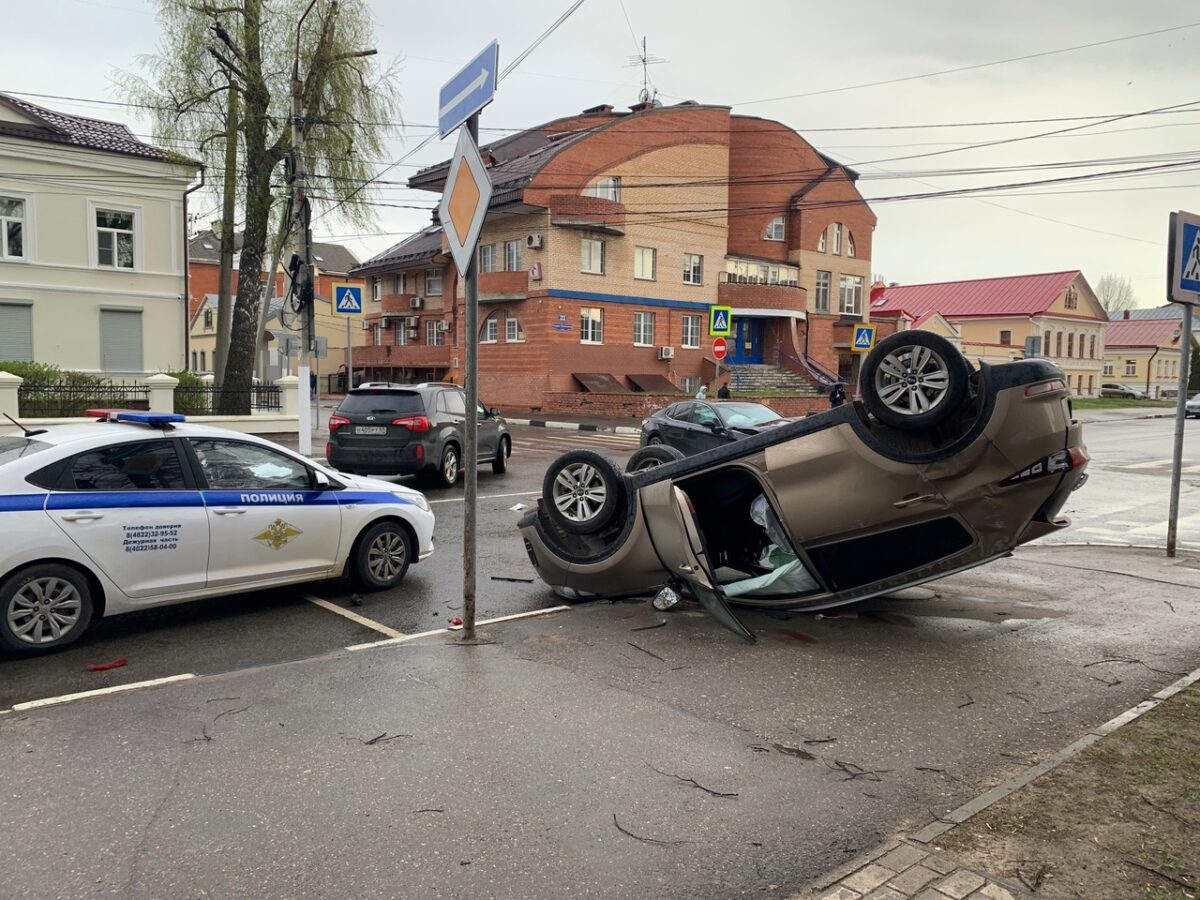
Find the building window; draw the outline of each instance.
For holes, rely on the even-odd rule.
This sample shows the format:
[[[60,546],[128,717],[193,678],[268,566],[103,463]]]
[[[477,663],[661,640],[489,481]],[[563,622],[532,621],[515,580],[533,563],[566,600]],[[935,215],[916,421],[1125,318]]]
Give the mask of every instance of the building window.
[[[634,275],[635,279],[656,280],[656,248],[635,247],[635,260]]]
[[[206,351],[202,350],[200,352],[200,367],[201,371],[207,371],[207,362]]]
[[[381,302],[383,281],[381,277],[376,277],[371,279],[372,287],[372,302]]]
[[[203,315],[203,328],[206,330],[212,330],[214,326],[213,321],[214,317],[212,308],[205,308]]]
[[[703,256],[694,254],[684,254],[683,261],[683,284],[701,285],[703,282]]]
[[[595,344],[603,344],[603,310],[599,308],[581,308],[580,333],[580,343]]]
[[[1046,357],[1050,356],[1051,346],[1051,333],[1048,329],[1044,331],[1043,338],[1043,342],[1041,354]]]
[[[999,343],[1002,345],[1011,345],[1012,341],[1012,334],[1011,330],[1001,330],[999,336]]]
[[[495,271],[495,244],[483,245],[479,247],[478,269],[480,273],[489,273]]]
[[[97,264],[102,267],[123,268],[131,269],[135,268],[134,251],[134,230],[135,218],[134,213],[97,209],[95,213],[96,217],[97,245]]]
[[[846,255],[849,257],[856,257],[856,252],[855,243],[851,232],[847,229],[846,234]]]
[[[1088,395],[1092,395],[1094,392],[1094,375],[1088,375]]]
[[[764,239],[772,241],[784,241],[785,237],[785,220],[783,216],[777,216],[768,223],[764,235]]]
[[[373,346],[383,346],[383,327],[381,323],[375,323],[372,327],[372,340]]]
[[[407,293],[406,288],[406,278],[404,273],[399,273],[394,275],[393,293],[401,295]]]
[[[699,348],[700,344],[701,330],[701,317],[697,315],[684,315],[682,318],[682,347],[694,349]]]
[[[635,312],[633,319],[633,341],[635,346],[652,346],[654,342],[654,334],[655,314],[651,312]]]
[[[840,279],[840,309],[841,313],[860,315],[862,311],[862,303],[864,280],[863,276],[850,276],[842,275]]]
[[[1064,299],[1064,307],[1067,309],[1075,309],[1078,305],[1078,293],[1076,288],[1073,286],[1067,289]]]
[[[440,320],[430,320],[425,321],[425,341],[428,346],[442,346],[445,342],[445,331],[440,328]]]
[[[1136,359],[1125,359],[1125,367],[1124,374],[1127,376],[1135,376],[1137,373]]]
[[[581,272],[592,274],[604,274],[604,260],[605,242],[600,240],[584,238],[581,241]]]
[[[0,359],[8,361],[33,361],[32,323],[32,304],[22,303],[0,303]]]
[[[394,333],[394,344],[397,346],[406,346],[408,341],[407,320],[401,319],[395,322]]]
[[[1094,334],[1090,336],[1090,349],[1089,358],[1097,359],[1097,336]]]
[[[598,179],[590,184],[584,191],[584,195],[612,201],[620,201],[621,177],[611,176]]]
[[[191,368],[193,372],[198,372],[197,357],[197,351],[193,350],[191,353],[191,359],[192,361]]]
[[[821,232],[819,237],[817,251],[823,253],[827,252],[828,244],[828,229]]]
[[[505,270],[514,272],[522,270],[522,260],[521,256],[522,244],[522,240],[512,240],[504,242]]]
[[[1108,376],[1112,376],[1114,373],[1114,364],[1112,360],[1106,359],[1103,366],[1103,375]]]
[[[681,380],[681,386],[685,394],[693,394],[698,390],[701,383],[701,376],[683,376]]]
[[[481,331],[480,338],[480,343],[498,343],[499,323],[498,314],[493,313],[485,322]]]
[[[828,313],[830,309],[831,272],[825,271],[816,271],[816,287],[815,310],[821,313]]]
[[[25,200],[8,197],[0,197],[0,258],[19,259],[25,256],[24,250]]]
[[[426,270],[425,283],[425,291],[427,296],[440,296],[443,292],[443,279],[441,270],[436,269]]]
[[[840,255],[842,250],[842,239],[843,227],[841,223],[835,223],[830,227],[831,235],[831,252],[835,255]]]
[[[104,371],[119,372],[143,372],[143,347],[142,314],[141,310],[119,310],[101,309],[100,314],[101,366]]]
[[[1059,331],[1056,335],[1055,350],[1055,357],[1061,358],[1063,355],[1063,333]]]
[[[1075,337],[1074,333],[1069,333],[1067,336],[1067,357],[1070,358],[1074,356],[1074,341]]]
[[[510,315],[506,319],[506,332],[505,339],[507,343],[521,343],[525,341],[525,335],[517,318]]]

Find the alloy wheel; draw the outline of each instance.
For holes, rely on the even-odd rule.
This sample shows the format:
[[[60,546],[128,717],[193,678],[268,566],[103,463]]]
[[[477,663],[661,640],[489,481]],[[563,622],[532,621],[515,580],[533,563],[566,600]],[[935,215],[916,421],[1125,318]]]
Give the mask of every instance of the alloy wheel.
[[[927,413],[943,402],[950,388],[951,376],[947,361],[937,352],[927,347],[910,344],[884,356],[875,372],[875,390],[881,402],[889,409],[900,415],[913,416]]]
[[[552,498],[555,505],[565,518],[571,521],[582,523],[592,520],[604,507],[608,492],[603,476],[594,466],[586,463],[576,463],[564,468],[555,479]]]
[[[58,641],[73,630],[79,622],[83,606],[82,600],[76,587],[65,579],[51,576],[37,577],[25,584],[13,595],[6,612],[9,631],[20,640],[31,645],[41,645]]]
[[[373,578],[380,583],[386,583],[395,578],[404,567],[407,560],[407,552],[402,535],[394,531],[388,530],[377,535],[368,549],[367,558],[367,568]]]

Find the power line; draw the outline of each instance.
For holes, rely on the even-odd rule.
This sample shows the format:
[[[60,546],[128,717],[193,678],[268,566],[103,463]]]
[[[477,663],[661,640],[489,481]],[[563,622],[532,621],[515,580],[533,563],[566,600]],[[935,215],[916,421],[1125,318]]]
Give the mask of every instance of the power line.
[[[1200,26],[1200,22],[1196,22],[1172,27],[1083,44],[970,65],[962,66],[925,73],[839,87],[739,102],[731,105],[736,107],[792,99],[824,95],[905,82],[943,75],[986,68],[1004,64],[1049,56],[1118,43],[1141,38],[1193,28]]]

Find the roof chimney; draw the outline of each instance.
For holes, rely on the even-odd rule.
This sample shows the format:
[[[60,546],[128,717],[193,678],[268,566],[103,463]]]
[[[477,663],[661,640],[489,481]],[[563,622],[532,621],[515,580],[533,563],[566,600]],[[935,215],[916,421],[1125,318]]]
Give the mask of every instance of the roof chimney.
[[[869,299],[872,303],[876,300],[882,297],[886,289],[886,287],[883,281],[878,279],[871,284]]]
[[[1123,319],[1125,320],[1129,320],[1130,318],[1130,311],[1127,309],[1123,311]]]
[[[584,109],[582,115],[601,114],[605,114],[613,112],[613,106],[608,104],[600,104],[590,108]]]

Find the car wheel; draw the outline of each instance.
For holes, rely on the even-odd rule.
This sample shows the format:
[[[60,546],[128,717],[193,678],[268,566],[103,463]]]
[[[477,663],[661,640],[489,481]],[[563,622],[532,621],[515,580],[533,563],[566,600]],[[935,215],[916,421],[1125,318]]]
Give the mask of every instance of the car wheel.
[[[958,409],[967,395],[971,367],[951,343],[938,335],[918,330],[909,330],[892,335],[880,342],[867,357],[862,367],[860,380],[864,403],[875,418],[885,425],[906,430],[927,428],[943,423]]]
[[[684,454],[676,448],[662,444],[656,444],[643,447],[633,453],[626,464],[625,471],[628,474],[638,473],[658,466],[684,458]]]
[[[657,446],[663,444],[661,437],[657,434],[652,434],[647,441],[647,446]]]
[[[453,487],[458,479],[460,468],[459,451],[457,446],[453,444],[447,444],[443,451],[438,471],[438,479],[443,487]]]
[[[0,584],[0,645],[18,653],[39,653],[61,649],[76,641],[91,623],[95,609],[90,586],[86,578],[75,569],[59,564],[37,564],[19,571]]]
[[[401,581],[408,569],[412,558],[413,542],[406,528],[398,522],[386,521],[372,526],[364,532],[357,546],[353,564],[356,579],[363,588],[370,590],[383,590],[393,587]]]
[[[551,464],[544,477],[542,496],[547,512],[556,523],[569,532],[576,534],[589,534],[600,530],[610,524],[624,504],[625,482],[618,465],[608,457],[591,450],[574,450],[563,454]]]
[[[492,469],[495,474],[502,474],[506,472],[507,468],[507,461],[511,451],[511,446],[508,436],[503,436],[497,446],[497,450],[492,462]]]

